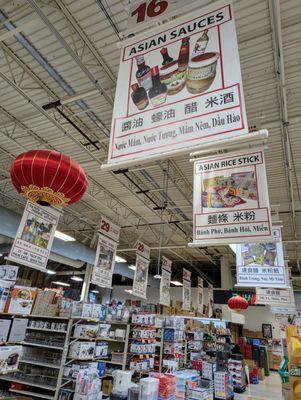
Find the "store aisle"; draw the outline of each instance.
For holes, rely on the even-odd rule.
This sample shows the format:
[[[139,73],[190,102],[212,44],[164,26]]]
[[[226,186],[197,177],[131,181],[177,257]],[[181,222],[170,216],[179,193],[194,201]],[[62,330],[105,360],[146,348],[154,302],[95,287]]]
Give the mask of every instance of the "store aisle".
[[[251,385],[251,394],[261,399],[268,400],[272,399],[275,400],[282,400],[282,391],[281,382],[280,378],[277,373],[272,373],[270,377],[266,378],[262,383],[261,381],[259,385]],[[248,398],[247,392],[243,394],[235,394],[235,400],[243,400]]]

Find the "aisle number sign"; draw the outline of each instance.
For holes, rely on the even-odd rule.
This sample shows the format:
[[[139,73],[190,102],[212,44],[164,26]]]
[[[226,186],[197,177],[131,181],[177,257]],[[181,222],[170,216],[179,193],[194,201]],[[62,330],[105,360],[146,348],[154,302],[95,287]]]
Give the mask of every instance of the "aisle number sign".
[[[205,144],[210,144],[249,134],[245,108],[234,18],[232,5],[226,1],[222,6],[212,5],[179,18],[163,26],[159,26],[150,33],[145,33],[125,41],[122,50],[114,106],[108,157],[108,164],[118,166],[136,162],[143,163],[152,158],[162,158],[172,155],[196,150]],[[153,3],[151,1],[146,7],[146,14]]]
[[[59,210],[49,207],[44,207],[29,201],[26,204],[24,212],[13,244],[9,254],[8,259],[32,268],[42,270],[46,270],[47,264],[60,214]]]
[[[237,245],[236,252],[237,276],[237,286],[250,287],[273,288],[287,288],[287,276],[284,259],[280,227],[275,227],[272,229],[273,235],[272,240],[268,242],[246,243]]]
[[[120,234],[121,228],[110,220],[105,217],[102,217],[101,220],[99,230],[99,232],[112,239],[116,242],[118,243],[119,241]]]
[[[270,213],[270,209],[264,155],[263,149],[251,150],[243,151],[200,159],[194,162],[194,191],[193,214],[193,245],[203,246],[210,245],[257,242],[261,240],[273,240]]]

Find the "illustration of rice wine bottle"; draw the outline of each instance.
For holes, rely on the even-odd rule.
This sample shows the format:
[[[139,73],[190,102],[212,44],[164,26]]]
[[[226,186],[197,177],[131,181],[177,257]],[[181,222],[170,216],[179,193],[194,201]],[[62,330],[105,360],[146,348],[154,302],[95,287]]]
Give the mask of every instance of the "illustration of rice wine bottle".
[[[131,95],[132,99],[138,110],[143,110],[147,107],[149,103],[147,94],[146,90],[142,87],[139,87],[138,84],[135,84],[131,85],[132,92],[133,91]]]
[[[178,68],[179,72],[183,72],[186,71],[188,66],[190,53],[190,41],[189,43],[190,38],[188,37],[186,37],[182,39],[182,42],[179,54],[178,61]]]
[[[161,82],[159,73],[159,69],[157,65],[151,69],[152,83],[152,87],[149,91],[149,97],[153,106],[156,107],[166,102],[167,92],[167,88],[166,84]]]
[[[167,65],[173,61],[173,58],[169,56],[168,51],[169,50],[165,47],[163,47],[160,51],[163,58],[162,66],[163,66]]]
[[[145,60],[143,55],[138,55],[136,58],[137,65],[138,69],[136,73],[136,78],[138,82],[139,86],[143,87],[147,92],[152,86],[151,70],[149,66],[145,64]]]
[[[196,41],[192,57],[195,57],[204,54],[205,51],[207,47],[209,40],[208,34],[208,30],[206,28],[203,33],[201,37]]]

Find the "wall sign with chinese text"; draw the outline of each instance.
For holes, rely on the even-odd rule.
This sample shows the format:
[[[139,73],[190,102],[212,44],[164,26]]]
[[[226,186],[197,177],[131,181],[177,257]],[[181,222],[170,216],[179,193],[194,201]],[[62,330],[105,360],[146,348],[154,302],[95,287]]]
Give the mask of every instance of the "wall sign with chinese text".
[[[8,259],[35,269],[44,270],[46,269],[47,264],[60,214],[58,210],[50,207],[44,207],[29,201],[26,204],[25,208],[13,245],[12,245]]]
[[[272,239],[272,234],[270,212],[264,156],[263,149],[255,150],[250,150],[243,151],[200,159],[194,162],[194,192],[193,245],[209,245],[254,242]]]
[[[281,235],[281,228],[277,227],[272,228],[274,242],[250,243],[245,243],[237,245],[236,252],[237,276],[237,286],[271,288],[287,288],[287,276],[284,259]]]
[[[256,304],[268,305],[278,307],[290,307],[295,308],[295,301],[294,294],[292,288],[286,289],[264,288],[256,288]]]
[[[203,280],[202,278],[198,277],[197,295],[197,307],[198,313],[203,314],[204,297]]]
[[[191,272],[185,269],[183,269],[183,280],[182,299],[182,309],[185,310],[190,311],[191,309]]]
[[[248,126],[246,116],[233,9],[231,4],[224,2],[224,6],[214,5],[181,17],[163,26],[159,26],[151,32],[127,40],[122,48],[113,115],[108,160],[108,164],[119,165],[135,161],[144,162],[151,158],[161,158],[174,153],[186,153],[199,148],[205,144],[209,144],[248,134]],[[146,9],[142,11],[147,13],[149,7],[145,1]],[[138,9],[131,12],[139,14]]]
[[[166,306],[170,306],[170,287],[171,273],[171,269],[172,261],[167,258],[163,256],[162,259],[161,271],[160,290],[160,298],[159,303],[162,305]]]

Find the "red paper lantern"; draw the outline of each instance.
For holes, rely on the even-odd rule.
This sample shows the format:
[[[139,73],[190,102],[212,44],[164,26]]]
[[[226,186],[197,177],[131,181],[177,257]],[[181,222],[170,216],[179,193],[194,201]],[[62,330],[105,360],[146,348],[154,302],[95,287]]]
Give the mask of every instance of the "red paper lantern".
[[[248,302],[246,299],[239,295],[233,297],[228,300],[228,307],[232,310],[239,312],[248,308]]]
[[[14,161],[10,171],[12,182],[18,192],[26,198],[41,205],[55,205],[60,206],[73,203],[81,199],[87,187],[87,179],[82,167],[70,158],[56,151],[40,150],[33,150],[20,154]]]

